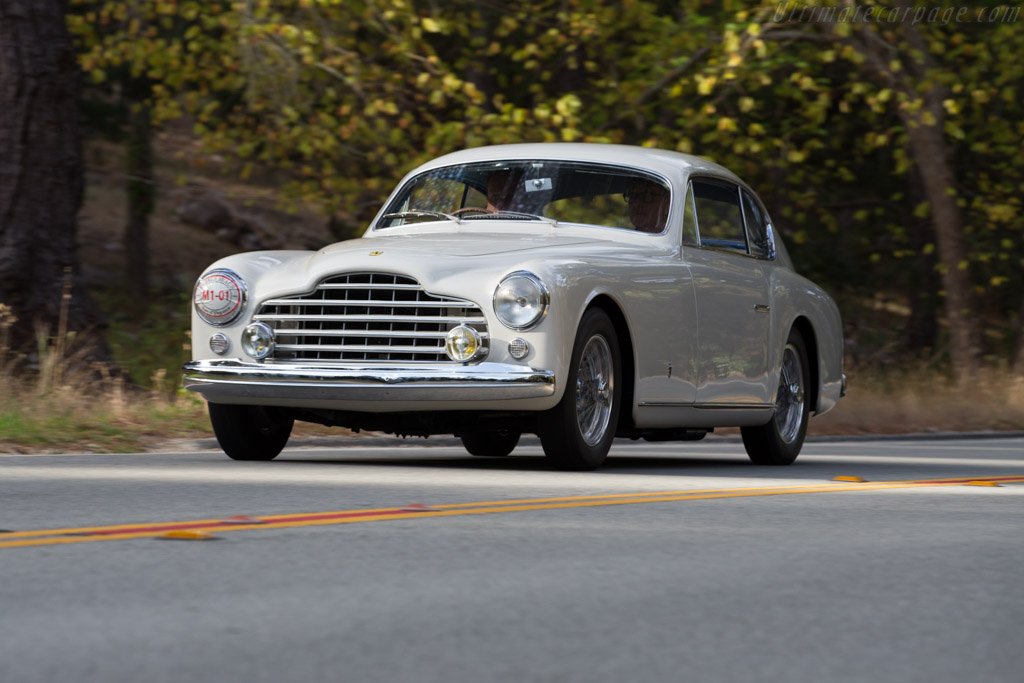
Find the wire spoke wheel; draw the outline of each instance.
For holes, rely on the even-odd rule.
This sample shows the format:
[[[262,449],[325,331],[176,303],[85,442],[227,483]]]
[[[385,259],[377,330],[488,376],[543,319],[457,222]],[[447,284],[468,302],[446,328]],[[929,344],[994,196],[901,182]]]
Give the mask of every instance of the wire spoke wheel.
[[[793,344],[787,344],[784,351],[780,376],[780,382],[776,404],[775,419],[780,436],[785,443],[792,443],[800,432],[804,416],[804,405],[805,391],[803,386],[804,374],[799,354]]]
[[[620,397],[621,352],[615,328],[607,313],[596,307],[585,312],[577,329],[565,390],[558,404],[539,416],[537,427],[546,458],[558,469],[579,471],[595,469],[603,463],[613,442],[619,421]]]
[[[783,466],[792,464],[799,454],[805,438],[810,412],[810,404],[814,399],[810,383],[811,367],[804,340],[798,330],[791,330],[782,352],[778,375],[779,381],[773,416],[766,424],[742,427],[741,432],[745,448],[752,462],[757,465]]]
[[[608,428],[612,411],[613,379],[614,366],[610,347],[604,337],[595,335],[588,342],[582,353],[576,387],[576,408],[577,424],[584,441],[591,447],[603,439]]]

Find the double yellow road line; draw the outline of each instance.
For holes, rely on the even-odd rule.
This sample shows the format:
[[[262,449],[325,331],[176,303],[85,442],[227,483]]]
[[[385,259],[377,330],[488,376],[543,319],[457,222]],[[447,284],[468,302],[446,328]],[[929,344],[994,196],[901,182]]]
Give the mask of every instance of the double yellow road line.
[[[170,533],[197,532],[201,537],[216,532],[273,529],[405,519],[442,517],[664,502],[860,491],[871,491],[946,486],[979,483],[977,478],[955,478],[882,482],[844,483],[829,482],[815,485],[799,485],[768,487],[670,491],[547,498],[384,508],[363,510],[346,510],[298,514],[265,516],[247,521],[215,519],[160,523],[70,528],[0,533],[0,548],[72,544],[105,541],[163,537]],[[999,484],[1024,482],[1024,475],[985,477],[983,483]]]

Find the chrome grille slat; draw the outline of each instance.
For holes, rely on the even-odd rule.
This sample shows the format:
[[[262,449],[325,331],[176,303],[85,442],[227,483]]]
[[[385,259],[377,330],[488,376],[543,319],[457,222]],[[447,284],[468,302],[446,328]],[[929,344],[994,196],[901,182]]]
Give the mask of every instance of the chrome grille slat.
[[[418,284],[390,284],[368,283],[358,283],[354,284],[346,283],[323,283],[317,287],[324,290],[331,289],[345,290],[352,289],[409,290],[422,290]]]
[[[380,353],[394,352],[399,353],[444,353],[444,346],[389,346],[367,345],[315,345],[293,344],[278,344],[275,349],[290,351],[321,351],[326,352],[330,351]]]
[[[486,319],[477,304],[464,299],[431,294],[423,289],[415,279],[406,276],[378,273],[352,273],[326,278],[314,291],[262,301],[253,320],[267,322],[273,328],[277,342],[272,362],[379,362],[384,361],[420,363],[425,362],[451,363],[443,349],[447,331],[458,325],[470,325],[487,340]]]
[[[305,320],[331,322],[355,322],[416,323],[437,322],[459,324],[467,324],[472,323],[483,324],[487,320],[481,316],[398,316],[376,315],[345,315],[341,314],[307,315],[297,314],[275,315],[261,314],[254,316],[254,320],[263,322],[278,320],[286,321],[291,320],[301,321]]]
[[[288,306],[295,305],[338,306],[381,308],[401,307],[416,308],[476,308],[471,302],[453,301],[392,301],[370,300],[333,300],[305,299],[274,299],[263,302],[263,306],[278,305]]]
[[[446,332],[387,330],[328,330],[315,330],[315,336],[346,337],[392,337],[402,339],[412,338],[435,339],[445,339]],[[292,329],[273,329],[276,337],[289,337],[312,336],[310,332]],[[487,339],[487,333],[481,332],[480,337]]]

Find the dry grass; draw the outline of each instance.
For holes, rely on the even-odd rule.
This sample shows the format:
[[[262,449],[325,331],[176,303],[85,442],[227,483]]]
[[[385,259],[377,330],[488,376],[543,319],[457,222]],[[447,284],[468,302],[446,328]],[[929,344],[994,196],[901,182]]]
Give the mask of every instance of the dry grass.
[[[0,452],[79,451],[131,452],[144,449],[148,441],[177,436],[195,436],[205,433],[208,428],[203,402],[196,397],[170,391],[163,372],[152,378],[150,392],[127,387],[121,375],[112,373],[104,364],[88,363],[88,342],[66,328],[67,309],[70,299],[70,278],[65,283],[63,304],[57,333],[52,335],[45,329],[36,330],[37,348],[32,372],[17,371],[28,359],[14,355],[8,344],[12,328],[18,321],[6,305],[0,304]]]
[[[967,388],[958,388],[950,379],[926,366],[891,370],[850,371],[849,392],[832,411],[810,422],[810,434],[877,434],[1013,430],[1024,430],[1024,377],[1012,373],[1005,368],[986,368]]]

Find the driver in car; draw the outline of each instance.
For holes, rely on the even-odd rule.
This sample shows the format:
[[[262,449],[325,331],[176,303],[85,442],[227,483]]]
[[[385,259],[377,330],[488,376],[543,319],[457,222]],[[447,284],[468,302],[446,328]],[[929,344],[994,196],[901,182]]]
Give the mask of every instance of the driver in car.
[[[491,212],[504,211],[517,211],[516,194],[521,185],[523,174],[522,170],[516,169],[504,169],[489,173],[487,180],[487,203],[486,210]]]

